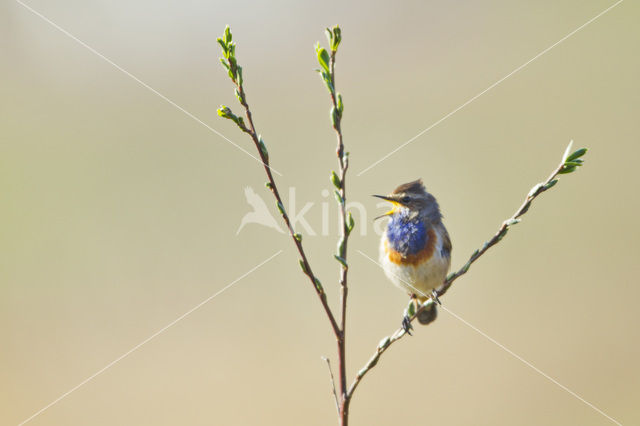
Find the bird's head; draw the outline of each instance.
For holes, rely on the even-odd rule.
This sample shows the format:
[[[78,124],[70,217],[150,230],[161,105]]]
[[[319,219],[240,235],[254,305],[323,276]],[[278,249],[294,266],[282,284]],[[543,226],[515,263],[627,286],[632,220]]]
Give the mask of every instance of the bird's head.
[[[398,186],[392,193],[386,196],[380,195],[373,196],[392,203],[393,207],[390,211],[376,218],[377,219],[386,216],[393,216],[397,214],[405,215],[410,219],[427,219],[434,223],[440,220],[441,216],[438,204],[434,196],[427,192],[420,178],[414,181]]]

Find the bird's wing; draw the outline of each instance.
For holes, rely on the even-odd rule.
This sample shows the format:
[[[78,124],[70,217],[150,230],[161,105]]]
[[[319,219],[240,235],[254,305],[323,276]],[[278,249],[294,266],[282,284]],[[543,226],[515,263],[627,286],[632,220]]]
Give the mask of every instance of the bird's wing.
[[[442,244],[442,248],[443,254],[447,254],[445,255],[450,257],[452,249],[452,245],[449,234],[448,233],[445,227],[441,222],[438,226],[439,226],[441,231],[440,236],[441,234],[443,239]]]

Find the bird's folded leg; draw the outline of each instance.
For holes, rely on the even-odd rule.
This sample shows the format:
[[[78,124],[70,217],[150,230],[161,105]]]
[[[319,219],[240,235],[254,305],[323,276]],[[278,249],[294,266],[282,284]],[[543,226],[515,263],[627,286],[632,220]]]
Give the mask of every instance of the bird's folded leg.
[[[404,316],[402,322],[402,327],[405,332],[411,336],[412,336],[411,329],[412,331],[413,327],[411,324],[410,317],[406,316]]]
[[[439,293],[435,290],[437,289],[433,289],[431,295],[431,297],[435,303],[436,301],[436,303],[441,306],[442,304],[439,299],[438,294]]]

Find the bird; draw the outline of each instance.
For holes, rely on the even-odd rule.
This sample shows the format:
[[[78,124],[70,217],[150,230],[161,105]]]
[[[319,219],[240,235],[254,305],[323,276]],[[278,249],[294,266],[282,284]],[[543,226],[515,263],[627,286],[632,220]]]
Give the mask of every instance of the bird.
[[[386,276],[393,284],[409,294],[413,303],[423,303],[430,298],[439,303],[437,296],[437,289],[444,284],[451,262],[452,244],[447,230],[442,221],[442,215],[436,198],[426,190],[421,178],[399,186],[389,195],[373,195],[393,204],[392,210],[376,218],[391,217],[380,240],[379,259]],[[435,320],[438,315],[435,303],[418,313],[418,321],[425,326]],[[411,325],[408,317],[403,318],[403,328],[410,334]]]
[[[243,227],[248,223],[257,223],[274,229],[281,233],[284,232],[273,217],[262,198],[250,187],[246,187],[244,192],[247,203],[253,207],[253,211],[245,214],[241,220],[241,223],[236,233],[237,236]]]

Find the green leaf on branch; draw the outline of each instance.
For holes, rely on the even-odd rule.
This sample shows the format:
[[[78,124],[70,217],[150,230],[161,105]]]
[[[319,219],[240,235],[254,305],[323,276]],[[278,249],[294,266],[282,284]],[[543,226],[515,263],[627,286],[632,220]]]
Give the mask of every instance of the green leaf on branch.
[[[338,254],[342,254],[345,253],[345,239],[343,238],[341,238],[338,243],[337,246],[337,250]]]
[[[318,61],[321,66],[327,74],[330,74],[329,61],[330,63],[330,57],[327,51],[318,43],[316,47],[316,49]]]
[[[573,161],[585,155],[588,150],[587,148],[580,148],[574,152],[566,158],[565,162],[569,161]]]
[[[559,174],[568,174],[573,172],[576,170],[577,166],[572,166],[568,167],[564,166],[563,167],[558,173]]]
[[[330,93],[334,93],[334,89],[329,73],[322,70],[317,70],[320,74],[326,86]]]
[[[341,30],[337,24],[336,26],[331,29],[327,29],[327,36],[329,41],[330,47],[330,48],[333,52],[337,51],[337,49],[341,41]]]
[[[224,42],[228,45],[232,40],[232,34],[229,26],[228,25],[225,27],[224,36]]]
[[[332,40],[333,36],[333,33],[331,29],[330,28],[326,28],[325,30],[327,39],[330,45],[331,45]]]
[[[226,43],[221,39],[223,38],[217,38],[217,41],[220,45],[226,57],[226,54],[228,50]],[[222,61],[222,58],[221,59]]]

